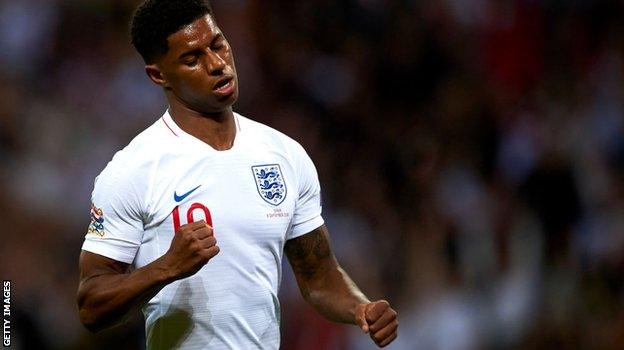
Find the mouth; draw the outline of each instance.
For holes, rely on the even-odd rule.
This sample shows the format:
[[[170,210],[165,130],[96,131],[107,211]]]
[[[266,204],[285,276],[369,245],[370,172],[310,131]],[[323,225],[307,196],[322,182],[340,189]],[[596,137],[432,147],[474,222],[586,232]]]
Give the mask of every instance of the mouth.
[[[235,81],[233,77],[229,76],[221,79],[214,85],[213,92],[218,95],[222,96],[226,96],[229,95],[234,92],[235,85]]]

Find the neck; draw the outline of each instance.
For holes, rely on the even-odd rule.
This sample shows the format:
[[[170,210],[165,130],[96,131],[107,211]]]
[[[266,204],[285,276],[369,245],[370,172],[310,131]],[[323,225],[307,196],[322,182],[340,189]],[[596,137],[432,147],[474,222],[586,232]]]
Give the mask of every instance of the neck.
[[[225,110],[214,114],[207,114],[199,112],[179,103],[170,103],[169,111],[171,116],[177,125],[184,131],[209,145],[216,150],[221,151],[228,150],[232,148],[236,134],[236,124],[231,106]]]

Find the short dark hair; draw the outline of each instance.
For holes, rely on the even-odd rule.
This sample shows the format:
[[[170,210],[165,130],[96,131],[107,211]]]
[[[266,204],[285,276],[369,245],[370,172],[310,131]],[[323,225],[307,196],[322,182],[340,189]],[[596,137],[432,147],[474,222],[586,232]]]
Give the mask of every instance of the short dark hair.
[[[166,54],[169,48],[167,41],[168,37],[178,31],[183,27],[208,14],[212,14],[212,10],[208,1],[202,0],[145,0],[136,10],[133,17],[131,25],[131,31],[132,43],[147,64],[153,63],[155,59],[162,55]]]

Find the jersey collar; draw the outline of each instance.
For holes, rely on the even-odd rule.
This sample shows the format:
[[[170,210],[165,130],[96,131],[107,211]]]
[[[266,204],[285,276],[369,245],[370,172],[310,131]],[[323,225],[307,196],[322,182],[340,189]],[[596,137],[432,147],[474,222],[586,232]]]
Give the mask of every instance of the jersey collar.
[[[189,134],[180,128],[175,122],[169,112],[167,109],[161,119],[170,133],[177,137],[190,140],[193,142],[199,143],[212,150],[215,152],[228,152],[234,150],[241,141],[241,132],[240,119],[238,114],[234,112],[234,118],[237,132],[235,137],[233,146],[229,150],[223,151],[218,151],[213,148],[209,145]]]

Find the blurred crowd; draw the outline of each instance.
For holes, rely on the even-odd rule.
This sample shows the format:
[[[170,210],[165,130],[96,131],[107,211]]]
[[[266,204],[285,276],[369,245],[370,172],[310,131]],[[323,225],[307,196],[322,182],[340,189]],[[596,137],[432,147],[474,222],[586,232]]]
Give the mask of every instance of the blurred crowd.
[[[282,131],[302,143],[317,166],[323,190],[323,210],[338,260],[370,298],[387,298],[400,313],[399,338],[389,349],[623,349],[624,341],[624,5],[621,1],[507,0],[340,0],[293,1],[279,0],[213,0],[217,20],[234,49],[242,94],[235,111]],[[138,349],[144,345],[142,321],[139,317],[128,325],[95,336],[85,331],[77,319],[75,297],[78,282],[77,259],[89,219],[89,202],[94,179],[116,152],[161,115],[166,107],[163,93],[146,79],[141,60],[129,43],[128,23],[138,0],[0,0],[0,277],[13,280],[14,346],[24,349]],[[282,307],[283,349],[372,349],[374,344],[355,327],[330,324],[304,304],[286,262],[281,294]]]

